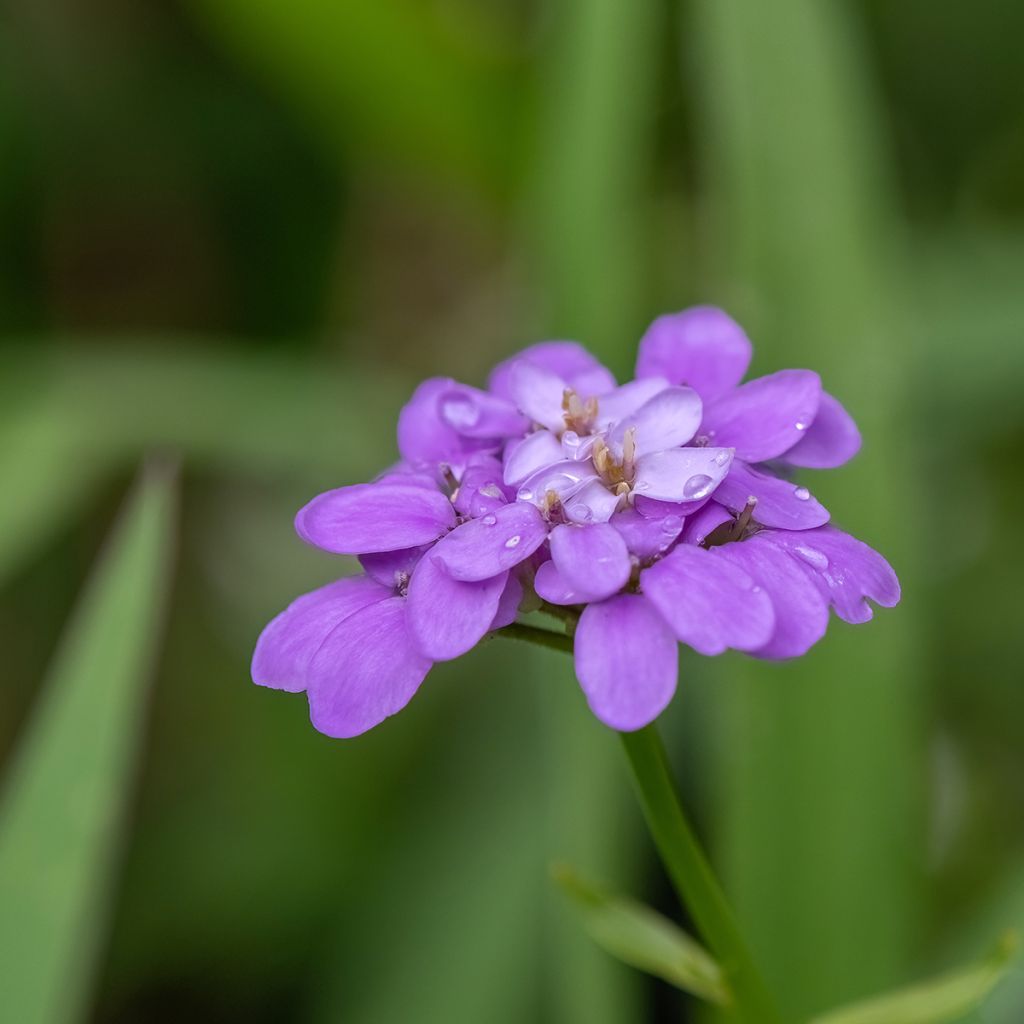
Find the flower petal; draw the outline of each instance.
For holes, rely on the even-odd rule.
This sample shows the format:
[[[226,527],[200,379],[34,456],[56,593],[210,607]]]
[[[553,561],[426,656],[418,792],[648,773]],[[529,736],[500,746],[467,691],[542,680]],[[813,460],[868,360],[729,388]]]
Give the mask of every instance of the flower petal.
[[[561,525],[552,530],[550,537],[552,559],[566,585],[573,591],[583,594],[586,601],[600,601],[618,592],[629,580],[631,564],[627,547],[621,535],[609,523],[596,523],[587,525]]]
[[[714,500],[736,513],[742,511],[750,497],[758,499],[753,515],[756,521],[765,526],[797,530],[814,528],[828,522],[829,512],[810,493],[808,489],[751,467],[737,459],[725,480],[720,483],[714,494]]]
[[[751,343],[739,325],[718,308],[699,306],[678,313],[661,316],[652,322],[640,342],[636,370],[637,378],[660,376],[675,384],[685,384],[694,388],[706,402],[715,399],[737,385],[746,373],[752,354]]]
[[[634,731],[652,722],[669,703],[675,691],[678,671],[678,651],[676,642],[667,625],[644,596],[625,594],[585,607],[577,627],[574,646],[575,671],[593,712],[604,724],[621,731]]]
[[[524,589],[522,583],[516,574],[510,572],[500,597],[497,610],[488,631],[500,629],[512,623],[516,620],[524,594]]]
[[[300,692],[306,688],[308,667],[318,648],[330,632],[343,620],[373,603],[385,600],[394,594],[392,590],[365,576],[356,576],[339,580],[299,597],[265,627],[257,642],[252,661],[251,672],[253,681],[259,685],[292,692]]]
[[[553,492],[563,504],[579,491],[585,484],[598,479],[596,471],[591,463],[571,460],[564,460],[544,467],[532,474],[521,484],[516,496],[520,502],[529,502],[539,507],[543,505],[549,492]]]
[[[816,529],[798,532],[766,531],[760,536],[796,557],[810,574],[840,618],[855,625],[870,620],[874,614],[867,598],[884,607],[894,607],[900,600],[901,592],[898,578],[889,563],[877,552],[866,544],[832,526],[824,526]]]
[[[402,709],[414,695],[431,667],[431,661],[415,650],[406,620],[406,600],[393,597],[368,607],[344,620],[330,633],[314,657],[309,669],[308,692],[312,724],[321,732],[336,738],[347,738],[361,734]]]
[[[501,397],[509,399],[513,397],[510,383],[511,369],[516,362],[525,361],[554,373],[564,382],[563,386],[571,387],[583,398],[603,395],[615,387],[615,378],[596,358],[577,342],[567,341],[549,341],[533,345],[495,367],[489,378],[489,389]]]
[[[669,625],[679,640],[704,655],[717,655],[730,648],[747,651],[760,649],[771,639],[774,631],[774,609],[766,593],[756,585],[749,575],[735,564],[716,557],[710,551],[691,545],[680,545],[664,558],[644,571],[641,576],[642,591]]]
[[[514,499],[514,494],[504,486],[502,463],[494,456],[477,454],[471,457],[467,466],[461,476],[457,491],[453,498],[454,507],[460,514],[474,518],[481,517],[498,509]]]
[[[598,404],[598,415],[594,425],[597,429],[604,430],[632,414],[656,395],[671,385],[662,377],[651,377],[631,381],[600,397]]]
[[[540,430],[530,434],[520,441],[512,443],[506,448],[503,479],[505,483],[511,486],[518,486],[532,474],[564,459],[563,449],[557,437],[548,430]]]
[[[367,553],[359,555],[359,561],[366,574],[382,585],[392,590],[407,584],[408,580],[423,554],[430,549],[430,545],[420,545],[412,548],[383,552]]]
[[[617,447],[621,446],[626,431],[632,428],[635,432],[636,454],[640,455],[675,448],[688,442],[693,438],[701,424],[702,416],[702,402],[696,391],[688,387],[671,387],[661,391],[637,409],[618,422],[611,431],[609,441]]]
[[[716,444],[735,447],[737,458],[750,462],[761,462],[781,456],[799,442],[817,414],[821,392],[820,379],[816,373],[806,370],[783,370],[771,375],[752,380],[719,398],[705,407],[702,429]]]
[[[512,366],[509,377],[509,384],[513,400],[517,408],[531,420],[557,433],[565,429],[563,398],[567,385],[564,379],[552,371],[527,361],[519,361]]]
[[[711,533],[720,526],[733,520],[733,516],[721,505],[714,501],[710,501],[697,511],[686,518],[681,537],[683,543],[693,545],[701,545]]]
[[[455,524],[455,513],[448,498],[439,492],[420,487],[398,485],[389,482],[348,486],[320,494],[298,512],[294,525],[300,537],[315,546],[334,553],[353,554],[387,551],[412,547],[434,541]]]
[[[653,558],[665,552],[678,538],[683,528],[684,520],[679,514],[670,513],[659,518],[649,518],[632,507],[614,515],[609,522],[619,533],[625,542],[629,553],[642,560]]]
[[[823,390],[817,414],[800,441],[786,452],[784,458],[790,464],[801,467],[823,469],[841,466],[855,456],[861,447],[861,435],[852,417],[835,397]]]
[[[441,419],[463,437],[483,439],[503,438],[524,433],[530,425],[511,402],[476,388],[461,384],[455,383],[450,388],[440,394],[438,400]]]
[[[621,499],[607,488],[599,479],[588,480],[566,500],[563,499],[564,514],[569,521],[580,524],[607,522],[615,514],[621,503]]]
[[[743,570],[768,594],[775,611],[775,629],[770,640],[762,647],[753,652],[759,657],[774,659],[795,657],[806,653],[825,633],[828,620],[828,604],[813,582],[792,557],[759,534],[744,541],[713,548],[709,555],[729,561]]]
[[[570,605],[586,603],[587,598],[573,590],[561,575],[554,562],[549,560],[538,567],[534,580],[534,590],[541,599],[555,605]]]
[[[441,397],[462,385],[449,378],[432,378],[423,382],[400,412],[397,430],[398,449],[403,459],[414,465],[436,465],[442,462],[460,466],[467,454],[488,446],[489,442],[465,437],[441,417]]]
[[[430,554],[421,561],[412,577],[408,593],[409,624],[418,652],[434,661],[451,660],[471,650],[490,629],[498,614],[508,575],[503,572],[488,579],[468,582],[453,579],[434,555]]]
[[[464,581],[484,580],[506,571],[529,557],[547,538],[548,527],[536,508],[531,504],[517,502],[502,507],[483,517],[463,524],[444,537],[433,549],[429,558],[441,563],[453,579]]]
[[[731,448],[679,448],[642,455],[637,461],[634,488],[638,495],[669,502],[695,502],[704,500],[713,492],[729,471],[733,456]]]

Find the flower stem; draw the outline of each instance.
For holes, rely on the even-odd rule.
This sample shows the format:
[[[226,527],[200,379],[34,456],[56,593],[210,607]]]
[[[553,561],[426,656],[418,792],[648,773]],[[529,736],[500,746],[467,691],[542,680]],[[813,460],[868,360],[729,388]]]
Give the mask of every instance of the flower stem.
[[[495,631],[493,635],[531,642],[535,644],[571,654],[573,649],[573,639],[568,635],[516,622]]]
[[[620,734],[633,774],[635,784],[648,826],[671,881],[682,903],[688,910],[699,932],[723,967],[733,997],[736,1016],[746,1024],[777,1024],[781,1019],[760,977],[740,932],[733,913],[702,849],[683,812],[660,737],[655,727],[651,725],[635,732]]]

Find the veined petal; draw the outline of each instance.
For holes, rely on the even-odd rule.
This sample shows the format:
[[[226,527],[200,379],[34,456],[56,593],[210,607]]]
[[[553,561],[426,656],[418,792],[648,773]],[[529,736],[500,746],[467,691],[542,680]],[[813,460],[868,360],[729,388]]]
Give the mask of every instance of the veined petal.
[[[517,410],[511,402],[476,388],[460,384],[455,384],[438,396],[441,419],[463,437],[483,439],[503,438],[523,434],[530,424]]]
[[[729,648],[748,651],[760,649],[772,638],[774,630],[774,608],[767,595],[744,570],[700,547],[685,544],[677,547],[663,559],[643,571],[640,582],[643,592],[669,625],[679,640],[704,655],[717,655]]]
[[[347,486],[320,494],[298,512],[294,525],[300,537],[313,545],[334,553],[353,554],[387,551],[412,547],[434,541],[455,524],[455,513],[449,500],[441,493],[424,488],[382,483]]]
[[[306,688],[308,667],[314,655],[326,637],[340,622],[371,604],[384,600],[392,596],[393,590],[364,575],[339,580],[299,597],[265,627],[256,644],[251,667],[252,680],[259,685],[292,692],[300,692]]]
[[[702,416],[702,402],[696,391],[688,387],[671,387],[660,391],[637,409],[620,420],[611,431],[610,441],[619,451],[627,430],[634,429],[637,456],[674,448],[684,445],[693,438],[701,424]]]
[[[520,441],[510,443],[506,450],[503,477],[505,483],[511,486],[518,486],[532,474],[553,464],[564,461],[565,457],[561,444],[556,436],[548,430],[538,430],[528,435]]]
[[[419,563],[409,586],[408,603],[409,623],[418,652],[434,661],[451,660],[467,652],[475,646],[491,628],[498,614],[508,575],[503,572],[488,579],[470,582],[453,579],[432,552]]]
[[[439,463],[460,464],[469,453],[487,447],[491,442],[466,437],[445,421],[441,414],[441,400],[444,395],[463,386],[450,378],[432,378],[422,383],[399,414],[397,433],[398,448],[403,459],[412,464],[435,466]]]
[[[823,526],[816,529],[797,532],[781,531],[765,531],[761,536],[767,541],[783,549],[796,558],[815,581],[840,618],[856,625],[870,620],[874,614],[867,598],[884,607],[894,607],[900,600],[901,592],[898,578],[889,563],[877,552],[866,544],[832,526]]]
[[[550,537],[552,559],[566,585],[572,590],[585,595],[586,601],[600,601],[618,592],[629,580],[631,564],[626,544],[617,530],[606,522],[584,525],[561,525],[552,530]]]
[[[531,420],[557,433],[565,429],[563,402],[564,392],[568,386],[565,380],[552,371],[527,361],[519,361],[512,366],[509,376],[509,384],[515,406]]]
[[[406,602],[404,598],[392,597],[374,604],[347,618],[333,629],[315,655],[309,668],[308,694],[312,724],[321,732],[336,738],[347,738],[361,734],[402,709],[416,692],[431,666],[431,661],[415,649],[406,623]]]
[[[729,471],[733,456],[731,448],[681,448],[649,453],[637,459],[634,489],[638,495],[669,502],[697,502],[705,499],[714,492]]]
[[[725,394],[739,383],[748,369],[752,354],[751,343],[739,325],[719,308],[700,306],[677,313],[662,316],[654,320],[640,341],[636,370],[637,378],[660,376],[675,384],[685,384],[694,388],[706,402]]]
[[[576,674],[594,714],[605,724],[620,731],[634,731],[652,722],[669,703],[675,691],[678,671],[678,653],[675,639],[666,623],[642,595],[624,594],[584,608],[575,634],[574,657]]]
[[[789,554],[767,540],[761,534],[744,541],[713,548],[708,554],[733,563],[754,580],[770,597],[775,613],[775,628],[771,638],[764,646],[752,652],[759,657],[773,659],[791,658],[804,654],[825,634],[828,618],[828,605],[816,585]]]
[[[742,511],[751,496],[758,500],[753,514],[756,521],[765,526],[797,530],[814,528],[827,522],[830,514],[811,494],[807,488],[758,470],[737,459],[725,480],[720,483],[714,494],[714,500],[736,513]]]
[[[835,397],[823,390],[816,417],[799,441],[784,454],[785,461],[796,466],[820,469],[835,468],[844,464],[856,455],[861,446],[861,435],[852,417]]]
[[[618,531],[624,540],[629,553],[642,560],[653,558],[663,553],[676,541],[683,529],[684,519],[678,514],[670,513],[659,518],[649,518],[643,515],[634,508],[628,508],[614,515],[609,521],[611,526]]]
[[[525,361],[545,369],[558,376],[567,386],[572,388],[583,398],[603,395],[615,387],[615,377],[590,353],[582,345],[572,341],[548,341],[533,345],[498,365],[489,376],[489,389],[495,394],[507,399],[513,399],[510,377],[513,365],[518,362]]]
[[[518,502],[501,507],[484,517],[464,523],[446,536],[433,548],[430,558],[441,563],[453,579],[464,581],[483,580],[500,574],[528,558],[547,538],[548,526],[536,508],[531,504]]]
[[[735,448],[737,458],[750,462],[762,462],[782,455],[799,442],[817,414],[821,392],[820,378],[811,370],[784,370],[748,382],[705,406],[702,430],[718,444]]]

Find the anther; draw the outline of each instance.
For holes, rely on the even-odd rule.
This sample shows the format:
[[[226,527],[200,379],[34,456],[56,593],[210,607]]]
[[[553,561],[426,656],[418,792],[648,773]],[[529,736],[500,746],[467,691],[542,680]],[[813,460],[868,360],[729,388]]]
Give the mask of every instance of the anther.
[[[733,524],[731,531],[731,539],[736,540],[741,540],[750,526],[754,510],[759,500],[754,496],[749,496],[746,504],[744,508]]]

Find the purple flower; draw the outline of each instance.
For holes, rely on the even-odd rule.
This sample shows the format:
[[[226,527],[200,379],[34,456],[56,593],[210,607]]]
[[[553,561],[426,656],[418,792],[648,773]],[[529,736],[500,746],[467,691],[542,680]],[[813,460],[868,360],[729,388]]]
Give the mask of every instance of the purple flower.
[[[799,657],[825,634],[829,607],[849,623],[865,622],[873,615],[868,600],[889,608],[899,602],[899,583],[887,562],[871,548],[828,524],[829,513],[793,475],[799,470],[837,467],[857,453],[861,439],[850,416],[810,370],[786,370],[741,384],[753,351],[740,327],[720,310],[701,307],[656,319],[640,342],[636,379],[621,386],[584,348],[570,341],[535,345],[495,368],[486,391],[441,378],[422,383],[399,416],[398,445],[402,460],[374,482],[321,493],[298,513],[295,529],[304,540],[330,552],[358,555],[366,574],[336,582],[298,599],[262,632],[253,660],[253,678],[259,684],[308,695],[313,725],[331,736],[355,736],[406,706],[434,662],[462,656],[488,634],[514,622],[521,606],[562,606],[575,626],[575,671],[594,713],[613,729],[634,730],[655,719],[675,693],[679,642],[706,656],[734,649],[762,658]]]

